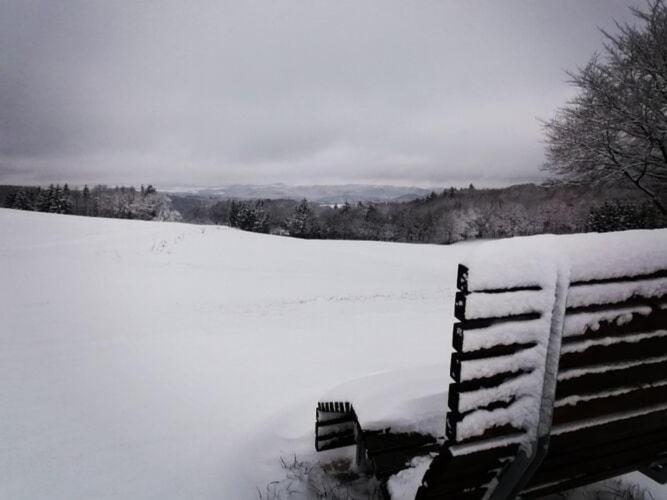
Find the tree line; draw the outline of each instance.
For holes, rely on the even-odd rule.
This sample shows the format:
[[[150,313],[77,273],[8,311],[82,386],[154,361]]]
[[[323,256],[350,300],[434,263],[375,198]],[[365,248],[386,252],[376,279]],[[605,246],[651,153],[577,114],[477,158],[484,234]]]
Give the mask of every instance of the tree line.
[[[145,188],[95,186],[91,188],[72,189],[66,184],[46,188],[32,187],[0,186],[0,201],[3,207],[56,213],[131,219],[180,221],[207,224],[221,224],[248,231],[267,233],[310,239],[345,239],[447,244],[470,239],[488,239],[548,233],[564,234],[569,233],[667,227],[667,217],[635,191],[621,188],[602,189],[577,185],[541,185],[527,184],[495,189],[457,188],[449,187],[412,201],[402,202],[320,204],[303,200],[231,200],[197,195],[161,194],[152,185]]]
[[[87,185],[82,188],[72,189],[66,183],[62,186],[51,184],[48,188],[19,186],[0,186],[0,196],[2,207],[54,213],[129,219],[156,220],[180,220],[178,213],[171,209],[168,198],[156,190],[152,185],[142,186],[138,189],[132,186],[109,187],[104,185],[97,185],[90,189]]]
[[[472,185],[466,189],[449,188],[409,202],[355,203],[324,205],[303,200],[220,200],[191,195],[171,195],[172,207],[179,211],[184,221],[213,224],[223,224],[249,231],[287,235],[310,239],[354,239],[447,244],[469,239],[484,238],[497,238],[548,233],[566,233],[664,227],[667,223],[664,215],[636,192],[626,189],[611,189],[601,190],[582,186],[526,184],[497,189],[475,189]]]

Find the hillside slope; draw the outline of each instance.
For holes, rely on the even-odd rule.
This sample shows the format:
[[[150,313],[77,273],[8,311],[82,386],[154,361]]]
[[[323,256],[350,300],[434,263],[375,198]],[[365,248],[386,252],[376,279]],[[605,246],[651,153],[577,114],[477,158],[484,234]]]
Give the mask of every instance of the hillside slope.
[[[0,210],[0,454],[0,498],[255,498],[266,483],[281,476],[279,457],[312,452],[313,404],[323,392],[342,381],[381,371],[449,360],[448,331],[456,263],[466,246],[448,247],[355,242],[307,241],[246,233],[222,227],[100,219]]]

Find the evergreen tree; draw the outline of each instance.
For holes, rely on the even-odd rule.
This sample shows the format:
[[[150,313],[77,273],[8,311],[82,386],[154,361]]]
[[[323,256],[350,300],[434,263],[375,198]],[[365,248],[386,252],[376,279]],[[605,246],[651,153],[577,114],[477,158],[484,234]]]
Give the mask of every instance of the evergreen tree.
[[[254,225],[251,230],[255,232],[264,233],[269,233],[269,217],[264,209],[264,205],[263,201],[257,201],[254,211]]]
[[[71,214],[73,207],[72,199],[70,190],[67,183],[63,187],[62,193],[60,201],[60,213],[67,214]]]
[[[290,234],[290,235],[302,238],[313,238],[318,236],[319,230],[316,219],[306,200],[304,198],[296,207],[293,213],[286,222],[287,228]],[[349,203],[345,205],[349,208]]]
[[[245,203],[242,203],[238,209],[237,222],[237,227],[243,230],[252,231],[255,226],[255,211],[251,208]]]
[[[659,227],[659,219],[660,217],[656,208],[646,204],[626,203],[622,203],[618,201],[608,201],[603,204],[592,208],[589,215],[588,224],[588,229],[597,232],[624,231],[623,230]]]
[[[91,215],[91,199],[90,190],[86,183],[82,191],[82,207],[83,215]]]
[[[6,208],[14,208],[14,204],[16,196],[17,196],[17,192],[13,191],[6,195],[6,196],[2,205]]]
[[[50,197],[49,193],[53,186],[51,185],[48,190],[40,189],[37,196],[36,207],[37,210],[43,212],[49,212]]]
[[[23,210],[33,210],[32,200],[28,196],[24,189],[22,189],[17,192],[12,204],[12,208]]]
[[[228,221],[230,226],[233,227],[238,227],[239,206],[237,202],[233,200],[232,200],[229,213],[229,217]]]
[[[50,188],[49,207],[49,212],[54,213],[62,213],[62,189],[58,183],[52,191]]]

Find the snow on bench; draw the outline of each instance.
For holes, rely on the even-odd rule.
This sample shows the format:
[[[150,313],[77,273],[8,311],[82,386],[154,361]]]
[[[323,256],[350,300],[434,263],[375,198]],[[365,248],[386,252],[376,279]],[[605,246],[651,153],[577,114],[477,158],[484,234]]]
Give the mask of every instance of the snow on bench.
[[[488,498],[537,497],[638,469],[657,480],[667,480],[663,461],[667,455],[667,230],[562,236],[544,236],[503,240],[480,245],[459,269],[455,306],[449,388],[439,367],[426,367],[420,375],[400,373],[370,383],[346,384],[324,397],[317,410],[316,443],[318,450],[356,444],[358,467],[386,481],[388,492],[424,498]]]
[[[445,415],[442,402],[446,397],[446,388],[448,380],[447,366],[445,364],[380,374],[342,384],[326,393],[317,407],[316,444],[318,451],[349,445],[357,444],[357,463],[360,468],[371,472],[382,480],[405,468],[405,462],[415,456],[439,449],[444,440]]]

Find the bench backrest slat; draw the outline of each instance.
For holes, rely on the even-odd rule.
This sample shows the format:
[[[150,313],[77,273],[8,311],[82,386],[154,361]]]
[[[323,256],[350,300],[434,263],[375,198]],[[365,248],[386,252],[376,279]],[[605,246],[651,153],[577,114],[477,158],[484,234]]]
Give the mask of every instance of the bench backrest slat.
[[[523,487],[522,496],[538,496],[645,466],[667,451],[667,264],[664,269],[648,274],[597,278],[593,277],[568,284],[566,302],[561,315],[562,333],[548,454]],[[544,328],[558,318],[549,318],[548,286],[513,286],[475,290],[470,284],[470,275],[476,271],[460,265],[457,275],[456,320],[452,334],[453,353],[450,368],[452,379],[449,391],[446,434],[447,440],[442,453],[432,461],[417,498],[493,498],[508,469],[526,447],[534,443],[534,401],[544,375],[545,350],[544,335],[554,335]]]

